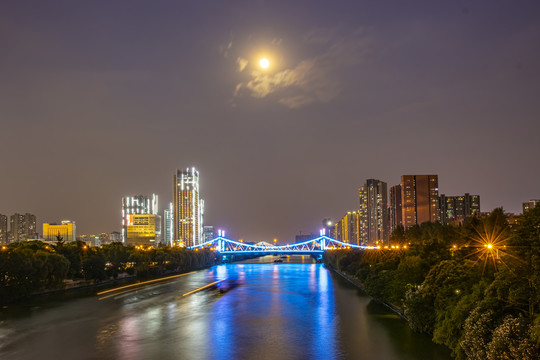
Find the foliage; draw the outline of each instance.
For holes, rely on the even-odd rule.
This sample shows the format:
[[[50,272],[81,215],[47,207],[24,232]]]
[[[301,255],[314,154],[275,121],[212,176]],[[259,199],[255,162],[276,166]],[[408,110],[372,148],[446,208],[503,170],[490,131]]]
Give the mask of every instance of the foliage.
[[[509,359],[524,360],[532,360],[540,358],[540,347],[531,340],[531,329],[526,320],[522,317],[517,318],[509,315],[503,321],[492,333],[492,338],[487,353],[487,360],[505,360]]]
[[[410,327],[416,331],[431,334],[435,342],[448,346],[453,352],[453,356],[459,359],[530,359],[539,357],[540,331],[540,206],[529,211],[521,217],[518,225],[509,226],[503,209],[496,209],[485,218],[471,217],[460,226],[447,226],[437,223],[426,223],[406,229],[398,228],[390,237],[391,244],[396,246],[377,250],[365,251],[342,250],[325,253],[324,261],[327,265],[357,278],[363,285],[366,292],[380,301],[388,303],[402,311],[408,319]]]
[[[88,281],[92,283],[115,278],[122,273],[126,273],[140,277],[154,277],[169,273],[176,273],[194,270],[214,265],[219,261],[213,252],[207,250],[195,251],[186,249],[163,247],[156,249],[147,249],[125,246],[121,243],[113,243],[97,248],[88,247],[84,242],[63,242],[60,237],[54,246],[38,241],[21,242],[10,244],[0,252],[0,302],[5,303],[30,296],[36,293],[64,287],[64,280],[69,279],[80,281]]]

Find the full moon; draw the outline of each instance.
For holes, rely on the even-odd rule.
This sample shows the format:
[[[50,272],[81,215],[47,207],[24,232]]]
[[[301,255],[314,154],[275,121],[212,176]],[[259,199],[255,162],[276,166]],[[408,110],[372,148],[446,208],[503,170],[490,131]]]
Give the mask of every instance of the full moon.
[[[264,58],[262,58],[261,60],[260,58],[259,64],[261,68],[265,69],[269,67],[269,63],[270,64],[268,59]]]

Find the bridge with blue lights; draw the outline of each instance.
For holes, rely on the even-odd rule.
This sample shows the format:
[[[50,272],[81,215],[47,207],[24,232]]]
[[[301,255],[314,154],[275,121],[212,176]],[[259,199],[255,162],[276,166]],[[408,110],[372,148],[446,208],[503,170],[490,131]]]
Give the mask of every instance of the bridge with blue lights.
[[[291,255],[295,254],[302,255],[311,255],[317,258],[321,258],[324,252],[330,250],[349,249],[353,248],[358,249],[375,249],[376,247],[351,244],[334,239],[324,235],[318,237],[307,241],[297,243],[282,245],[274,245],[263,243],[252,244],[237,241],[220,236],[204,243],[189,248],[194,250],[206,248],[217,252],[221,254],[225,257],[233,255],[252,255],[256,256],[263,255]]]

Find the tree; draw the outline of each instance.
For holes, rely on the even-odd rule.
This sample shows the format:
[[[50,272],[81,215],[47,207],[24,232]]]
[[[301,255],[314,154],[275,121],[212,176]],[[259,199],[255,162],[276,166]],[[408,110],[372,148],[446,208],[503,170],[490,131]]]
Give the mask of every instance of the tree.
[[[491,340],[491,335],[495,325],[495,320],[492,311],[486,311],[478,307],[477,306],[465,320],[464,327],[464,333],[460,344],[464,352],[469,360],[485,360],[487,357],[488,347]]]
[[[82,262],[82,270],[85,278],[89,280],[90,279],[101,281],[107,278],[105,267],[106,262],[104,257],[100,254],[92,254],[84,258]]]
[[[515,263],[517,272],[527,281],[526,287],[527,307],[528,317],[532,320],[535,316],[540,306],[540,206],[536,206],[524,214],[520,220],[518,229],[515,232],[510,242],[511,248],[515,248],[516,255],[522,262]]]
[[[493,332],[491,341],[488,346],[487,355],[487,360],[505,360],[509,359],[522,360],[532,360],[540,358],[540,347],[531,340],[531,328],[528,322],[522,317],[507,316],[503,321]]]

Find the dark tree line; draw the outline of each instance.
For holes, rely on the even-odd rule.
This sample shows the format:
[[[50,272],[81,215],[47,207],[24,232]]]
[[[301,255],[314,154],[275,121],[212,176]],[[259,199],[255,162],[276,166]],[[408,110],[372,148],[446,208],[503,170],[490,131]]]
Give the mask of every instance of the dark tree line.
[[[121,243],[114,243],[99,247],[90,247],[80,241],[65,243],[60,237],[54,246],[39,241],[21,242],[8,245],[0,250],[0,303],[6,303],[45,291],[64,288],[65,280],[86,280],[86,283],[96,283],[105,280],[117,278],[120,274],[125,273],[139,277],[155,277],[166,274],[184,272],[211,266],[219,262],[218,258],[215,253],[208,250],[195,251],[182,248],[171,248],[167,247],[146,249],[125,246]]]
[[[447,226],[437,223],[427,223],[404,230],[400,229],[392,234],[391,241],[395,248],[366,251],[342,251],[326,252],[324,260],[327,265],[357,278],[364,286],[365,291],[376,299],[390,304],[403,312],[413,330],[430,334],[434,342],[445,345],[452,349],[454,357],[460,359],[540,359],[540,207],[536,207],[523,215],[517,225],[509,226],[502,209],[497,209],[484,219],[471,218],[462,226]]]

